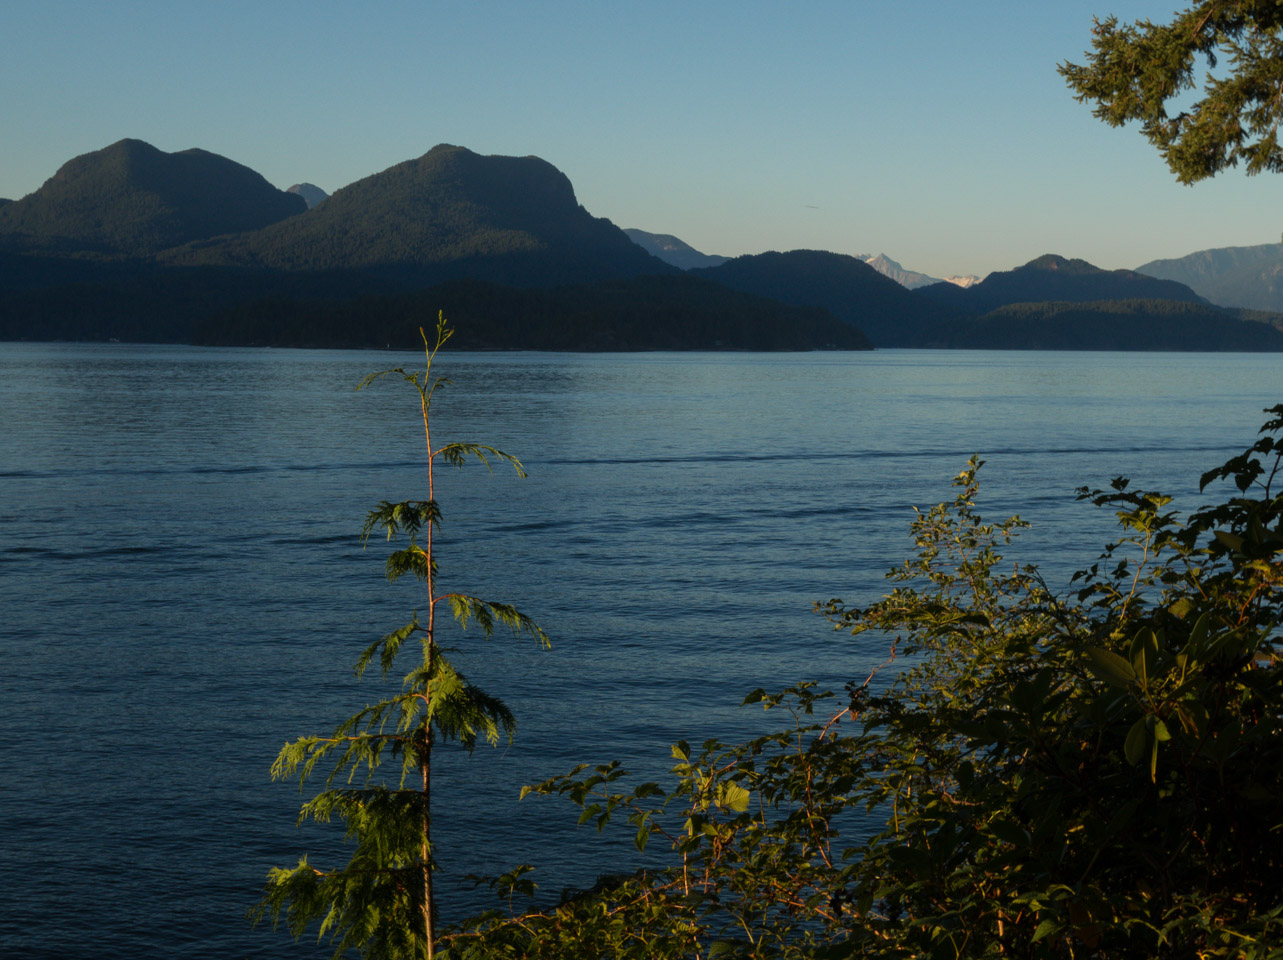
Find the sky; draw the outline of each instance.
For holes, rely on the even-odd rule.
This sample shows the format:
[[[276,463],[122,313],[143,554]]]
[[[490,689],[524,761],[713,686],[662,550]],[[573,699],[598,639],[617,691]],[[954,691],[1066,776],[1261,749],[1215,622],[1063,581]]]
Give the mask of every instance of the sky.
[[[770,250],[821,249],[850,254],[879,253],[933,276],[989,274],[1053,252],[1113,269],[1216,247],[1278,242],[1283,229],[1279,179],[1233,171],[1191,187],[1180,185],[1135,127],[1109,128],[1073,99],[1055,65],[1085,59],[1093,16],[1169,20],[1178,0],[1074,0],[1002,2],[823,0],[708,2],[419,0],[412,2],[118,0],[5,0],[0,7],[0,197],[16,199],[34,191],[70,158],[131,136],[170,152],[197,146],[249,166],[281,189],[305,180],[329,192],[448,142],[485,154],[540,156],[568,175],[584,208],[619,225],[675,235],[705,253],[733,256]]]

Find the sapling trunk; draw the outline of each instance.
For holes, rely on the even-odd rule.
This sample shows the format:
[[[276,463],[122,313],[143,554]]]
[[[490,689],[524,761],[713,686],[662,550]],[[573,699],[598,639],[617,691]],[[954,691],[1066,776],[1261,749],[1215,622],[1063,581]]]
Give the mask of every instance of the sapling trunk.
[[[423,745],[421,757],[422,787],[422,843],[423,917],[426,960],[433,960],[435,949],[435,936],[433,926],[434,900],[430,855],[431,839],[431,756],[433,744],[431,721],[431,687],[429,682],[425,694]],[[426,532],[428,615],[425,657],[428,677],[432,678],[435,666],[435,580],[432,570],[434,524],[429,523]],[[428,394],[420,396],[427,455],[428,501],[435,503],[433,456],[430,426]]]

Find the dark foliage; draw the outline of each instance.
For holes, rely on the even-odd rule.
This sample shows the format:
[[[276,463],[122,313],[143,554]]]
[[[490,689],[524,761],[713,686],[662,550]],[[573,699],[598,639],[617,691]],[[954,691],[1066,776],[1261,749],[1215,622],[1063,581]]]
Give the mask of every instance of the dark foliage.
[[[343,302],[269,298],[232,308],[205,320],[193,333],[193,342],[209,344],[256,344],[285,346],[410,347],[410,322],[432,304],[439,304],[450,314],[469,317],[468,329],[455,336],[459,349],[630,350],[769,350],[870,349],[862,334],[819,309],[794,307],[728,289],[699,278],[672,276],[610,281],[551,289],[519,289],[476,280],[453,281],[426,290],[394,296],[370,296]]]
[[[1080,102],[1092,102],[1095,116],[1115,127],[1135,120],[1181,183],[1193,183],[1243,163],[1248,174],[1283,171],[1283,152],[1277,138],[1283,111],[1279,90],[1283,59],[1283,6],[1269,0],[1200,0],[1174,13],[1168,23],[1145,20],[1121,24],[1116,16],[1095,20],[1085,66],[1064,62],[1059,69]]]
[[[6,256],[0,252],[0,340],[109,340],[181,343],[190,342],[193,329],[212,314],[264,297],[320,300],[347,299],[388,289],[387,285],[361,273],[289,274],[220,268],[165,268],[148,261],[109,262],[30,256]]]
[[[977,318],[961,320],[951,326],[935,330],[923,341],[925,346],[985,349],[1187,351],[1283,351],[1283,333],[1269,324],[1241,318],[1241,313],[1198,303],[1163,300],[1120,300],[1089,303],[1022,303],[1005,306]]]

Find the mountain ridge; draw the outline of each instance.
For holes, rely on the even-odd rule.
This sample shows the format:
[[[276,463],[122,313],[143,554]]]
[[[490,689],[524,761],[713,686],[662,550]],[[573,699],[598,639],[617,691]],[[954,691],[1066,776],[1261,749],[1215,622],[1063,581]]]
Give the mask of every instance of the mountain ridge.
[[[973,275],[965,276],[956,275],[943,278],[937,278],[915,271],[910,270],[884,253],[880,253],[876,255],[866,254],[857,255],[862,260],[879,272],[907,288],[912,290],[942,282],[952,283],[960,287],[967,288],[979,282],[981,278]]]
[[[537,157],[482,156],[462,147],[442,143],[423,155],[342,187],[298,220],[278,222],[251,233],[189,244],[163,253],[163,260],[179,266],[222,266],[289,271],[365,270],[400,283],[427,284],[464,276],[521,286],[547,286],[675,270],[647,253],[607,219],[593,217],[577,202],[570,180],[553,165]]]
[[[1012,303],[931,331],[923,339],[923,346],[958,349],[1170,351],[1222,352],[1227,351],[1283,351],[1283,317],[1246,319],[1229,310],[1202,302],[1186,301],[1129,299],[1086,302]]]
[[[965,289],[945,282],[923,287],[916,293],[961,312],[978,315],[1015,303],[1052,302],[1088,302],[1112,300],[1166,300],[1205,303],[1195,292],[1183,284],[1151,277],[1129,270],[1105,270],[1081,259],[1070,259],[1057,254],[1044,254],[1008,271],[996,271],[974,286]]]
[[[718,266],[731,258],[722,256],[704,254],[680,239],[670,234],[655,234],[635,228],[625,228],[624,232],[631,240],[653,255],[666,262],[683,270]]]
[[[1137,272],[1159,278],[1184,283],[1206,299],[1221,306],[1283,312],[1283,243],[1253,245],[1203,249],[1179,258],[1152,260],[1136,268]]]
[[[821,307],[862,331],[875,346],[912,346],[920,332],[950,317],[950,311],[893,281],[856,257],[824,251],[796,250],[739,256],[719,266],[689,271],[735,289],[798,305]]]
[[[68,161],[37,192],[0,206],[0,337],[186,341],[199,329],[206,342],[219,342],[218,324],[265,342],[364,343],[371,325],[382,332],[444,292],[487,324],[476,348],[637,349],[859,349],[865,334],[877,346],[967,345],[1102,348],[1102,343],[1162,344],[1154,349],[1217,349],[1217,343],[1269,350],[1282,317],[1214,308],[1186,285],[1134,271],[1104,271],[1087,262],[1048,254],[966,289],[946,281],[911,291],[873,267],[904,269],[884,255],[864,259],[817,250],[775,251],[731,259],[709,258],[671,235],[629,233],[583,209],[566,174],[538,157],[484,156],[448,143],[348,185],[308,209],[302,182],[280,192],[252,170],[199,148],[169,155],[141,141],[127,139]],[[637,240],[653,241],[666,255],[721,260],[687,270],[649,254]],[[328,324],[324,337],[307,327],[311,315]],[[515,310],[540,318],[529,328]]]
[[[306,211],[303,198],[278,190],[253,170],[217,154],[195,148],[168,154],[141,140],[125,139],[68,161],[33,194],[0,206],[0,245],[89,253],[104,256],[144,257],[192,240],[261,228]]]
[[[287,193],[297,194],[302,197],[307,205],[308,209],[312,209],[328,198],[329,194],[314,184],[307,182],[301,182],[292,185],[286,189]]]

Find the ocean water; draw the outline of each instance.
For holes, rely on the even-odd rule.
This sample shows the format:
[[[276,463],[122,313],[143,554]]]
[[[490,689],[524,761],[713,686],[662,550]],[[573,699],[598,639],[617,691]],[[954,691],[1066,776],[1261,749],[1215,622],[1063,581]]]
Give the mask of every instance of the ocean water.
[[[737,706],[748,690],[813,679],[835,686],[864,676],[886,651],[835,632],[811,611],[814,600],[870,601],[884,589],[883,573],[908,555],[911,510],[949,498],[949,482],[973,452],[984,456],[981,511],[994,518],[1018,513],[1034,524],[1009,555],[1040,563],[1054,585],[1091,562],[1114,530],[1112,517],[1074,500],[1074,488],[1124,474],[1198,505],[1197,475],[1251,443],[1265,407],[1283,401],[1283,356],[1244,355],[884,351],[867,354],[452,354],[442,352],[437,370],[453,379],[434,404],[434,439],[487,442],[522,458],[531,476],[471,467],[438,475],[445,530],[440,556],[443,586],[517,603],[553,636],[550,652],[506,638],[455,637],[459,666],[518,715],[514,745],[443,757],[434,782],[435,837],[446,868],[441,902],[448,921],[486,904],[456,878],[531,862],[549,894],[629,860],[629,838],[576,829],[569,805],[515,799],[520,786],[584,763],[618,759],[648,779],[663,776],[674,739],[741,738],[762,728],[761,710]],[[284,741],[329,729],[388,688],[352,677],[352,662],[367,643],[406,621],[421,599],[414,585],[383,580],[384,543],[359,544],[361,520],[375,502],[424,496],[421,425],[413,391],[389,380],[356,394],[353,385],[371,370],[422,364],[415,354],[68,344],[0,344],[0,815],[0,956],[213,958],[329,956],[328,949],[245,921],[269,866],[339,857],[335,832],[293,825],[302,796],[295,784],[270,782],[267,769]]]

